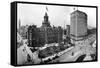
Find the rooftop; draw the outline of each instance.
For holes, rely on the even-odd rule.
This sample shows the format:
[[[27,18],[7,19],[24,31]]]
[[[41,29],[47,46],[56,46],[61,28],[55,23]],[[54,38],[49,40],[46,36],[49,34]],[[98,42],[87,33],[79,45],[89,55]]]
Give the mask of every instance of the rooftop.
[[[85,12],[77,10],[75,10],[75,11],[71,13],[71,15],[76,14],[88,16],[87,15]]]

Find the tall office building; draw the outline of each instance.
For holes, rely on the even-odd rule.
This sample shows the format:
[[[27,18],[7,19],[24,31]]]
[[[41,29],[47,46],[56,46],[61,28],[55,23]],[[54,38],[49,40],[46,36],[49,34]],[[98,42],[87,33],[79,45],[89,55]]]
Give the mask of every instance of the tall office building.
[[[71,23],[70,28],[70,32],[71,38],[75,40],[78,40],[83,39],[81,38],[87,35],[87,14],[81,11],[77,10],[71,13],[71,22],[70,20]]]
[[[66,25],[66,36],[69,37],[70,37],[70,25]]]

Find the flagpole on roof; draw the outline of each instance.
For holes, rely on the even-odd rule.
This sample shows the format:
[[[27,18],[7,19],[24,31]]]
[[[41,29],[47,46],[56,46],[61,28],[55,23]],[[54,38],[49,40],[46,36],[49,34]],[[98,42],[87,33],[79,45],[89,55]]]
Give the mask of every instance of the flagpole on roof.
[[[77,5],[77,9],[78,11],[78,7]]]

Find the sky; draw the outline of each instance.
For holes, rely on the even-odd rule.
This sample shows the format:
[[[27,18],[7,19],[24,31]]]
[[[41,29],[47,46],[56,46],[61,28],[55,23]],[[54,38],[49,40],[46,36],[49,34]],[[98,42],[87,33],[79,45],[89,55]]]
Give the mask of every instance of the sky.
[[[74,6],[65,6],[51,5],[45,5],[33,4],[24,4],[18,3],[18,9],[17,7],[18,17],[17,19],[18,23],[20,18],[21,24],[22,25],[29,25],[33,24],[38,26],[36,27],[40,27],[42,24],[43,18],[45,14],[46,11],[48,13],[49,19],[51,26],[54,26],[52,25],[56,26],[60,26],[64,27],[66,25],[70,25],[70,15],[74,10],[75,12],[74,8],[73,10]],[[95,27],[96,27],[96,8],[81,7],[78,7],[78,10],[85,12],[88,16],[88,18],[87,22],[88,26]],[[46,6],[47,6],[48,10],[49,11],[46,10]]]

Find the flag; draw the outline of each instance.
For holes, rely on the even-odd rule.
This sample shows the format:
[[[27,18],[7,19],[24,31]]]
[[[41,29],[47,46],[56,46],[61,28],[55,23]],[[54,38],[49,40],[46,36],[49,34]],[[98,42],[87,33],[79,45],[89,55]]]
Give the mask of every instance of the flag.
[[[46,7],[47,12],[48,10],[47,5]]]

